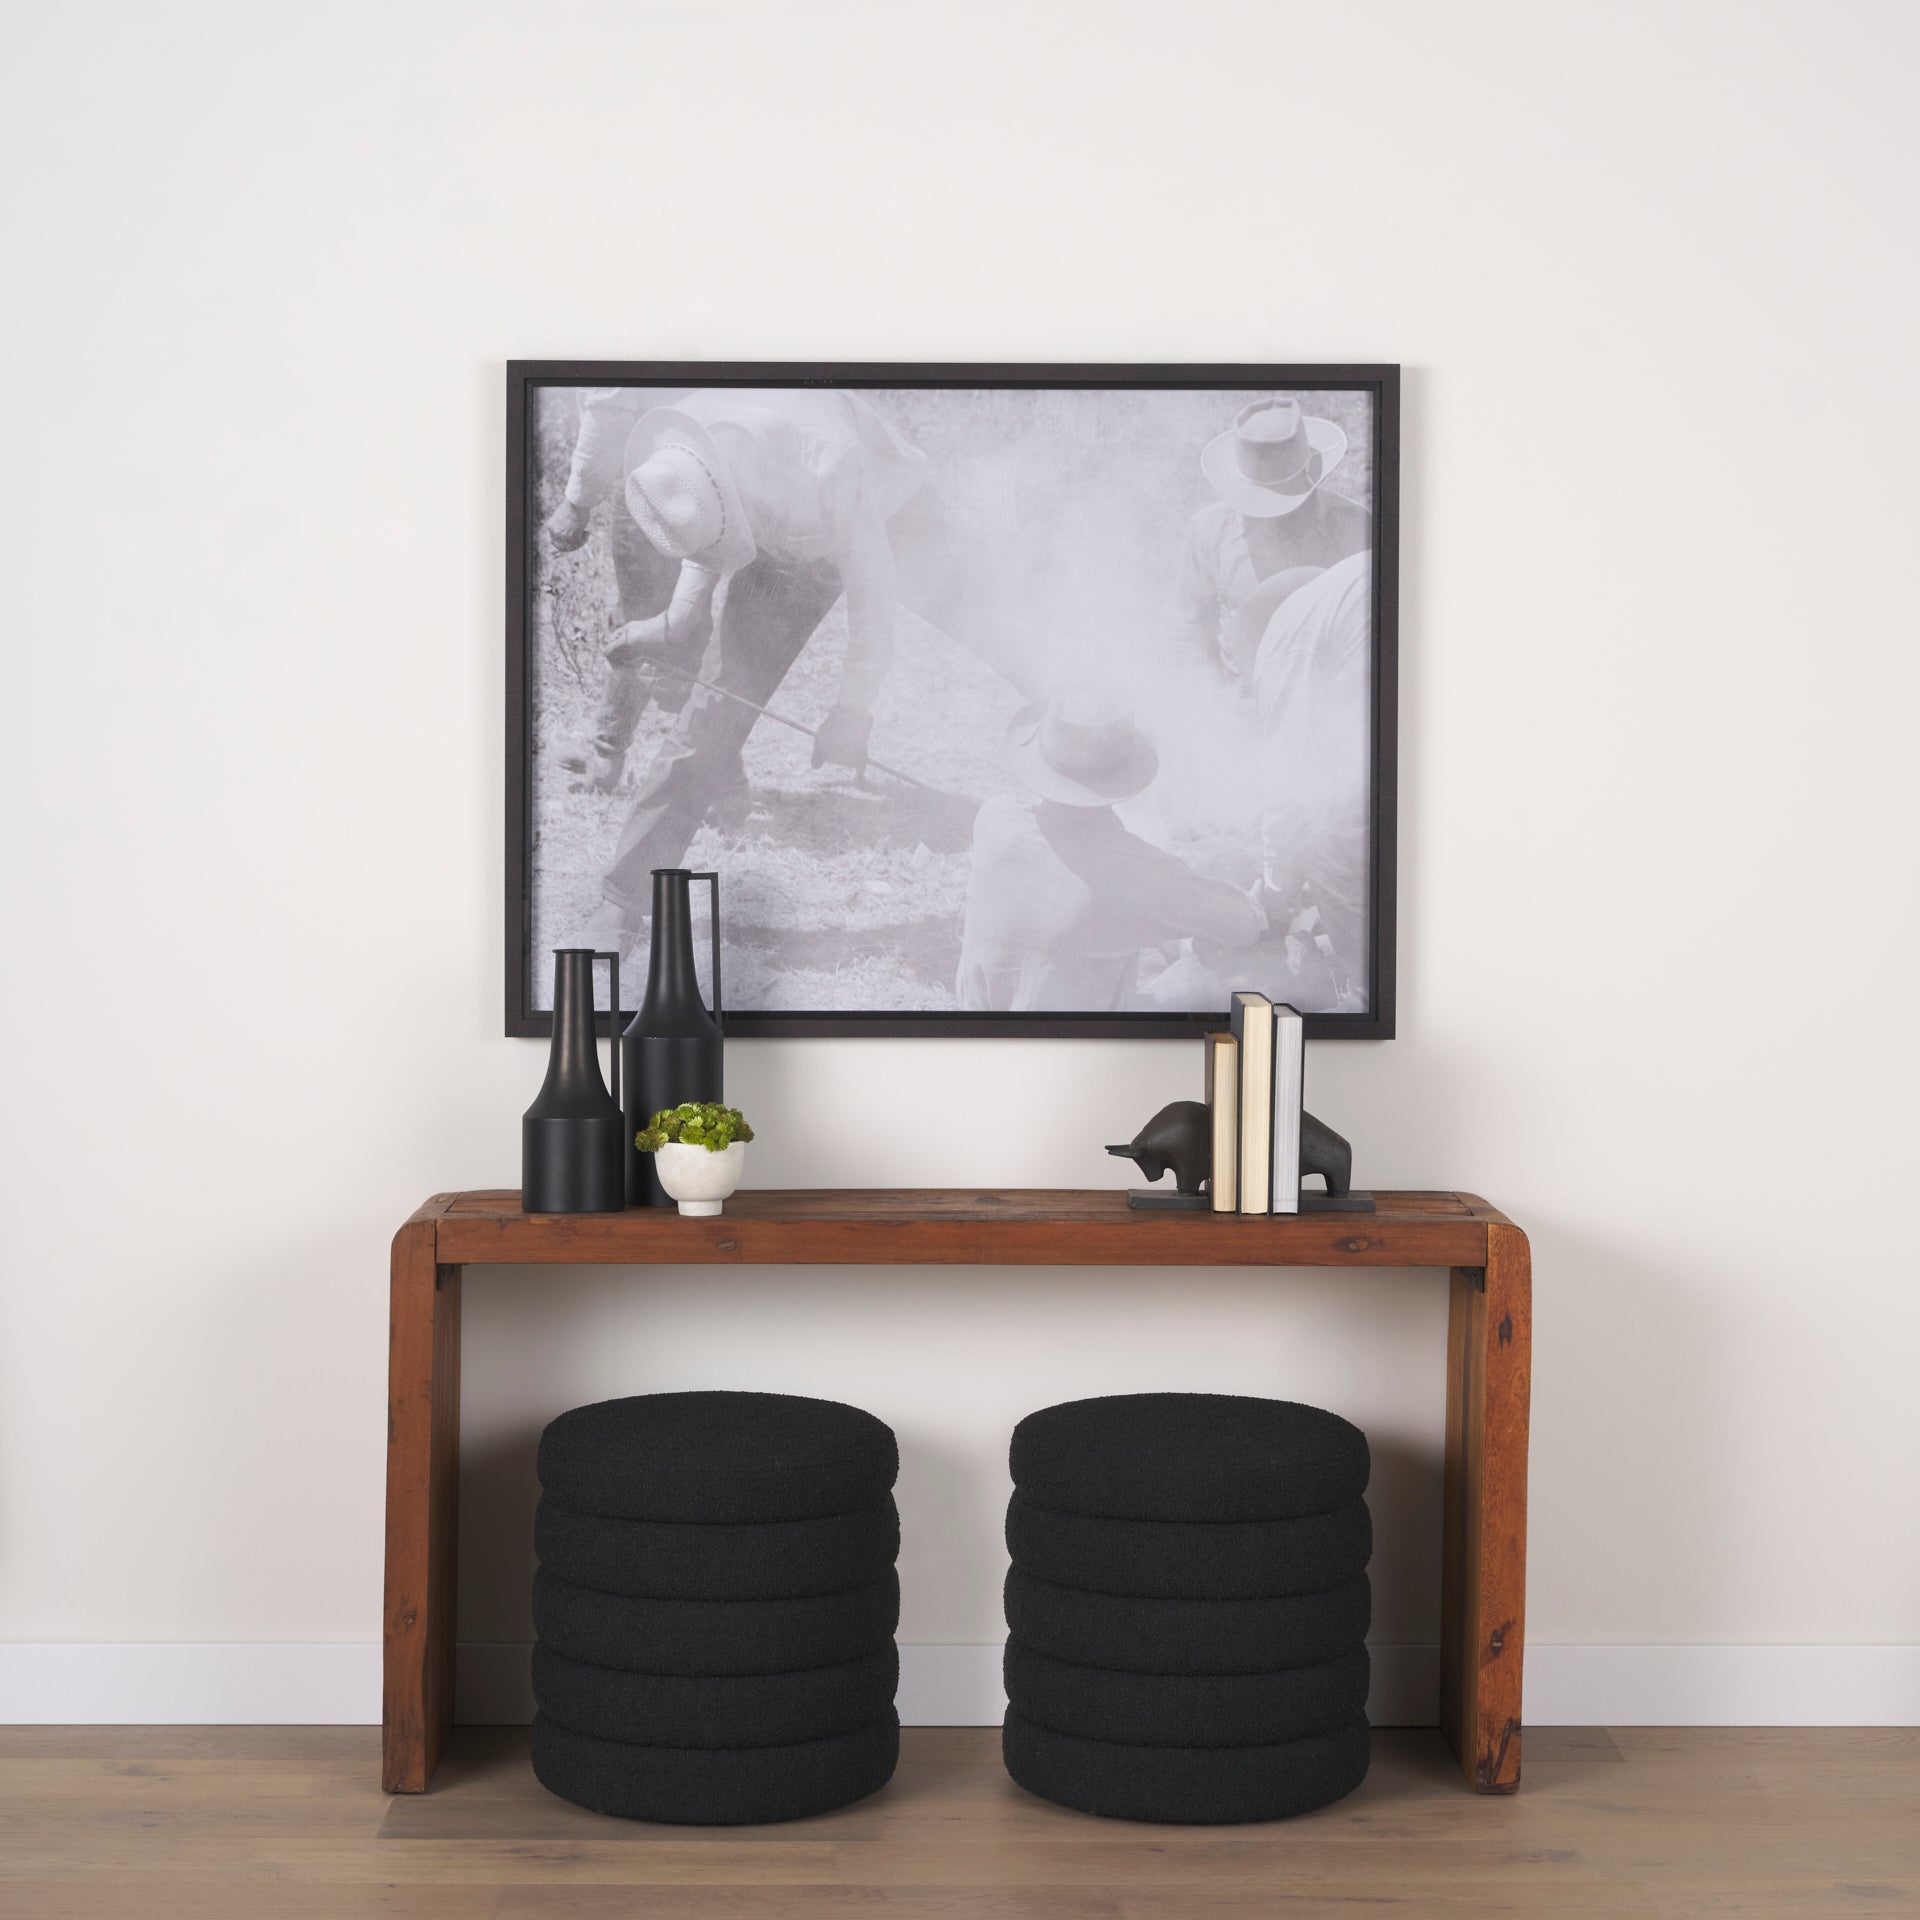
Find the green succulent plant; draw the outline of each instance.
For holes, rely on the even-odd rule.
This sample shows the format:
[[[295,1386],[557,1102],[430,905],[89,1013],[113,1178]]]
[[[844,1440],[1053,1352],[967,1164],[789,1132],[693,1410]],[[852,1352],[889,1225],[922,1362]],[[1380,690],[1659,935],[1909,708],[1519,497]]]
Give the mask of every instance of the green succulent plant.
[[[655,1152],[668,1143],[703,1146],[710,1152],[722,1152],[730,1145],[753,1140],[753,1131],[740,1110],[716,1104],[689,1102],[653,1113],[647,1126],[635,1135],[635,1145],[641,1152]]]

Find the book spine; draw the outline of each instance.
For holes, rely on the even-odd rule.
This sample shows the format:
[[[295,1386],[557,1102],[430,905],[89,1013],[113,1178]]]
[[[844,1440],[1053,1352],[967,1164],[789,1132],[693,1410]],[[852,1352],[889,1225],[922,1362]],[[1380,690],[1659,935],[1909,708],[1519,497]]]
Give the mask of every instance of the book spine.
[[[1234,1016],[1240,1045],[1239,1180],[1239,1211],[1263,1215],[1270,1210],[1274,1052],[1273,1008],[1264,995],[1248,992],[1234,995]]]
[[[1296,1214],[1300,1209],[1300,1162],[1304,1081],[1304,1022],[1292,1008],[1275,1008],[1275,1058],[1271,1153],[1270,1211],[1277,1214]]]
[[[1205,1067],[1205,1099],[1209,1112],[1212,1152],[1209,1189],[1212,1211],[1230,1213],[1238,1211],[1238,1041],[1228,1032],[1212,1032],[1203,1036]]]

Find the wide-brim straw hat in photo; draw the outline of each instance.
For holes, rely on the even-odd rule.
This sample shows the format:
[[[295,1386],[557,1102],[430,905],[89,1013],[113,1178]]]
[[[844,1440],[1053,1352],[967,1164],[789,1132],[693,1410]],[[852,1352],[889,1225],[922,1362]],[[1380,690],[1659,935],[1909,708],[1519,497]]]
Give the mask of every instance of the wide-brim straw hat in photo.
[[[651,543],[668,558],[694,561],[720,574],[732,574],[752,561],[757,550],[745,508],[725,460],[704,425],[676,408],[659,408],[640,417],[628,439],[623,463],[625,508]]]
[[[1295,399],[1256,400],[1240,412],[1232,426],[1209,443],[1201,455],[1202,470],[1219,495],[1244,516],[1275,519],[1294,512],[1307,501],[1343,459],[1348,443],[1344,430],[1331,420],[1305,414]]]
[[[1022,708],[1009,723],[1008,737],[1021,783],[1041,797],[1080,807],[1108,806],[1132,798],[1152,783],[1158,772],[1158,753],[1123,703],[1102,689],[1064,688],[1054,691],[1046,701]]]

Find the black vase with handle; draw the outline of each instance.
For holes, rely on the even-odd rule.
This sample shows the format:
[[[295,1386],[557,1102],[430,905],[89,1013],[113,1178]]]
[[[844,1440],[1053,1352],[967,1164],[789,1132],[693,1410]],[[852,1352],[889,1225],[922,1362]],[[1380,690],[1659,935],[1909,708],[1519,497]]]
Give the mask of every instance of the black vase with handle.
[[[597,954],[591,949],[556,949],[552,1036],[548,1074],[538,1096],[523,1118],[522,1208],[529,1213],[609,1212],[622,1210],[626,1201],[622,1143],[628,1131],[620,1104],[620,1062],[617,1038],[613,1050],[613,1090],[610,1094],[601,1073],[596,1044],[593,965],[600,958],[610,961],[610,1039],[618,1035],[618,954]]]
[[[724,1098],[720,920],[717,873],[658,868],[654,871],[648,982],[643,1003],[620,1041],[626,1085],[625,1143],[627,1200],[632,1205],[671,1207],[676,1204],[659,1184],[652,1155],[637,1151],[633,1139],[656,1111],[685,1102],[720,1103]],[[690,888],[694,881],[707,881],[712,889],[712,1012],[701,997],[694,961]]]

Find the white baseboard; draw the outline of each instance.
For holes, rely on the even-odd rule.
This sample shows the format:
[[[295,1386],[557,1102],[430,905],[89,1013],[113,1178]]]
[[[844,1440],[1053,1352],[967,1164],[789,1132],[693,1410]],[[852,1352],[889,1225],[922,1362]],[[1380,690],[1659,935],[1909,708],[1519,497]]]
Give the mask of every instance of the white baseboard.
[[[378,1643],[0,1643],[0,1724],[365,1724],[380,1719],[381,1653]]]
[[[1920,1725],[1920,1646],[1534,1646],[1526,1653],[1525,1718],[1532,1725]],[[376,1644],[0,1643],[0,1724],[369,1724],[380,1718],[380,1650]],[[899,1713],[907,1725],[991,1725],[1002,1715],[998,1645],[903,1645]],[[465,1723],[513,1724],[531,1716],[527,1646],[474,1643],[460,1647],[455,1714]],[[1417,1646],[1374,1646],[1369,1714],[1378,1725],[1431,1725],[1436,1718],[1438,1650]]]
[[[1534,1725],[1692,1726],[1920,1726],[1920,1645],[1801,1645],[1601,1645],[1528,1647],[1524,1679],[1524,1718]]]

